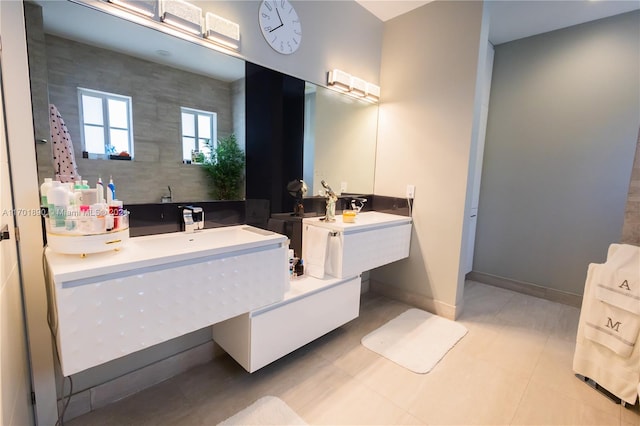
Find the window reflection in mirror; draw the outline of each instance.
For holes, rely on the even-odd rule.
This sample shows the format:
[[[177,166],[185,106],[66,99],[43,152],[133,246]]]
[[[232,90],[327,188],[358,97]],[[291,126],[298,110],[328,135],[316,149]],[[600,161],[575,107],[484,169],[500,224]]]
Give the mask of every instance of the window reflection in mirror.
[[[98,178],[112,176],[118,185],[119,198],[128,203],[160,203],[168,187],[172,187],[173,202],[210,200],[212,183],[202,168],[196,165],[205,153],[209,139],[235,134],[239,146],[244,149],[244,61],[85,6],[68,2],[25,2],[31,78],[46,81],[45,90],[32,90],[36,138],[49,139],[49,117],[36,114],[36,110],[48,107],[48,103],[56,105],[68,128],[75,151],[79,174],[93,186]],[[37,146],[39,180],[54,176],[52,152],[49,144]],[[117,122],[116,109],[108,106],[115,100],[129,99],[132,136],[125,135],[128,129]],[[88,123],[82,116],[83,106],[90,106],[92,99],[104,106],[84,111],[86,119],[102,115]],[[185,135],[184,114],[190,115],[193,121],[192,132]],[[100,37],[96,40],[94,28],[101,28],[101,34],[121,35],[117,37]],[[123,151],[132,154],[136,154],[121,162]]]

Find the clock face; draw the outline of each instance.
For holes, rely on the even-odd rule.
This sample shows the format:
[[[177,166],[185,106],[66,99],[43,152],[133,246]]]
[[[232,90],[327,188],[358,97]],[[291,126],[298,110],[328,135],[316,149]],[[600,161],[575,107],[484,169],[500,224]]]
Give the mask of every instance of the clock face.
[[[298,16],[295,10],[288,0],[263,0],[260,6],[259,13],[259,20],[261,31],[266,40],[273,49],[282,54],[291,54],[295,52],[300,45],[302,36],[302,27]]]

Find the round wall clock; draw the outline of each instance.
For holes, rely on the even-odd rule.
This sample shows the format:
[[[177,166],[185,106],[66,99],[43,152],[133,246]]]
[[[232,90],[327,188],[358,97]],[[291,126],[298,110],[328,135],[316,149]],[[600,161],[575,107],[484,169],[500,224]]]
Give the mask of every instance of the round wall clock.
[[[260,28],[265,39],[272,48],[279,53],[284,54],[292,54],[299,48],[302,36],[302,27],[298,16],[295,10],[288,0],[263,0],[259,9],[259,20]]]

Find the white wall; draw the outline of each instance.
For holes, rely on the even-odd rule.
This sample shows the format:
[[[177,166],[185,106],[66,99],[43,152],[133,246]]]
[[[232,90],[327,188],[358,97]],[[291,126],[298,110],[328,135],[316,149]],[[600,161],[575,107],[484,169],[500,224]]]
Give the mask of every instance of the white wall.
[[[474,271],[533,284],[578,295],[582,295],[588,263],[605,261],[608,244],[620,241],[626,201],[640,120],[640,12],[636,11],[496,46],[480,199],[474,263]]]
[[[34,424],[33,413],[30,402],[30,396],[31,388],[27,356],[26,335],[20,278],[19,274],[14,226],[14,218],[11,213],[13,206],[9,174],[9,167],[5,134],[5,126],[3,114],[2,96],[0,93],[0,213],[0,228],[7,226],[10,231],[10,240],[0,241],[0,425],[27,425]],[[1,20],[0,18],[0,33],[2,33]]]
[[[241,30],[241,49],[240,56],[249,61],[313,83],[326,86],[327,80],[326,72],[336,67],[375,84],[379,81],[379,77],[383,24],[380,20],[366,10],[355,1],[324,1],[320,0],[290,1],[296,10],[302,25],[303,34],[300,48],[293,55],[281,55],[267,45],[258,25],[258,12],[260,1],[256,0],[242,1],[208,1],[197,1],[204,11],[210,11],[238,23]]]
[[[409,259],[373,271],[371,278],[379,283],[374,288],[412,300],[449,317],[455,316],[456,297],[465,277],[459,272],[474,113],[474,105],[484,3],[473,1],[436,1],[387,22],[384,35],[381,74],[382,97],[379,115],[379,126],[375,180],[375,194],[404,197],[407,183],[416,185],[415,202],[413,211],[414,225]]]
[[[26,306],[27,322],[31,359],[31,371],[36,399],[36,421],[40,424],[53,424],[57,416],[51,337],[46,318],[46,298],[42,266],[43,242],[39,212],[39,184],[37,179],[34,136],[30,97],[23,10],[22,1],[2,1],[0,5],[0,35],[2,39],[2,72],[7,132],[13,187],[14,207],[27,213],[15,216],[20,231],[19,254],[22,284]]]

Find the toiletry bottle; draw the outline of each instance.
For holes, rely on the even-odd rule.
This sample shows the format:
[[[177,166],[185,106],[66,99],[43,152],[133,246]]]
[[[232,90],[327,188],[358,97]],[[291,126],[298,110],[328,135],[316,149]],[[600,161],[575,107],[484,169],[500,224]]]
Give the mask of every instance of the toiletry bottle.
[[[288,253],[289,273],[289,277],[291,280],[294,276],[295,266],[295,257],[294,250],[289,248]]]
[[[41,205],[42,207],[46,207],[48,206],[47,197],[48,192],[52,185],[52,178],[45,178],[43,183],[40,188],[41,201]]]
[[[123,202],[120,200],[114,200],[109,207],[109,211],[113,218],[114,223],[113,226],[113,230],[117,230],[122,227],[121,220],[120,220],[123,213]]]
[[[116,199],[116,195],[115,190],[116,192],[116,187],[111,176],[110,177],[109,184],[106,186],[108,187],[107,194],[107,202],[110,206],[112,202],[112,201]]]
[[[108,211],[107,209],[107,205],[103,203],[97,203],[91,206],[91,211],[92,215],[91,219],[92,223],[92,233],[104,233],[106,229],[106,216]]]
[[[101,203],[104,202],[104,186],[101,178],[99,175],[96,186],[97,194],[97,203]]]
[[[52,185],[47,194],[47,199],[49,211],[50,223],[53,228],[64,228],[65,224],[66,214],[69,203],[69,195],[68,186],[58,181],[52,181]]]
[[[91,228],[92,226],[90,213],[90,209],[88,205],[81,205],[79,209],[79,213],[78,228],[79,232],[86,234],[91,233]]]

